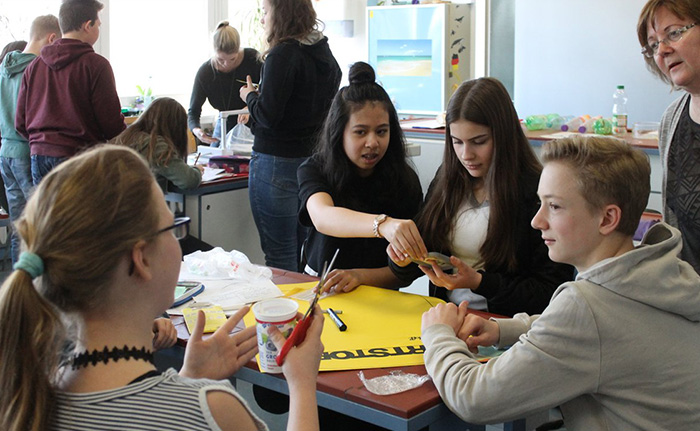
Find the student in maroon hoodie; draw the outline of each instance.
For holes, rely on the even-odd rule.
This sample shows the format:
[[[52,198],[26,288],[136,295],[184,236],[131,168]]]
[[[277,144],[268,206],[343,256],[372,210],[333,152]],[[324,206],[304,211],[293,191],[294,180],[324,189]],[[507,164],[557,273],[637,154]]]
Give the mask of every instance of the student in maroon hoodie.
[[[27,67],[19,92],[15,125],[18,132],[29,140],[31,158],[32,180],[35,185],[55,166],[83,149],[108,140],[118,135],[125,127],[120,101],[117,94],[113,72],[108,60],[93,51],[92,47],[98,39],[101,22],[98,16],[104,5],[96,0],[64,0],[59,11],[59,22],[63,38],[42,49],[40,57]]]

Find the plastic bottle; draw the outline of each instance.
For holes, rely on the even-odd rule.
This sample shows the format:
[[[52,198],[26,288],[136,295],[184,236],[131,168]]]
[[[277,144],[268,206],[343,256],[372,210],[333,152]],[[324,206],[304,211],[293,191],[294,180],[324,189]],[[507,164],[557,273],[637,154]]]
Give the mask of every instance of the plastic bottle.
[[[613,134],[623,134],[627,133],[628,116],[627,113],[627,98],[624,87],[623,85],[618,85],[613,95],[613,102],[614,102],[612,111],[613,115],[612,118]]]
[[[563,125],[561,126],[561,130],[564,131],[574,131],[586,121],[590,119],[590,115],[586,114],[572,119]]]
[[[599,116],[592,117],[587,120],[580,126],[579,125],[578,131],[581,133],[589,133],[593,132],[593,126],[596,120],[600,119],[603,117],[599,115]]]
[[[569,121],[575,117],[571,116],[562,116],[555,114],[551,114],[548,117],[547,129],[551,129],[560,130],[562,125],[566,124]]]
[[[612,135],[612,122],[608,119],[601,118],[596,120],[593,126],[593,130],[595,134],[604,135]]]
[[[528,130],[532,131],[537,130],[541,130],[546,128],[547,120],[547,116],[543,115],[530,115],[525,119],[525,124]]]

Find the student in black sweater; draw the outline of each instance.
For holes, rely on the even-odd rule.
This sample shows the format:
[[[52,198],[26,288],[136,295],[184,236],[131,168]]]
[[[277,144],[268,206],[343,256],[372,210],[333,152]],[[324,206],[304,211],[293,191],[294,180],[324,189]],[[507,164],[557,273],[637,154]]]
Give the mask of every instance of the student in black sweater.
[[[385,287],[398,287],[398,280],[387,266],[386,247],[389,242],[399,247],[405,244],[425,252],[418,230],[412,219],[418,213],[422,200],[422,192],[419,180],[406,155],[404,137],[396,111],[387,93],[375,80],[375,72],[368,63],[359,62],[350,67],[349,86],[341,88],[335,97],[320,137],[317,152],[302,164],[297,173],[299,181],[302,206],[299,215],[300,222],[311,229],[304,251],[306,262],[305,272],[315,276],[321,272],[325,261],[330,261],[336,249],[340,249],[335,265],[323,289],[346,293],[361,284]]]
[[[213,45],[215,54],[200,67],[196,75],[192,91],[188,113],[188,125],[193,134],[203,143],[217,146],[225,137],[221,137],[221,125],[218,118],[212,136],[205,132],[201,127],[200,121],[203,103],[208,100],[211,106],[220,111],[237,110],[245,108],[247,104],[239,98],[239,91],[248,76],[255,82],[259,82],[261,66],[260,52],[252,48],[240,48],[240,35],[234,27],[230,26],[228,21],[222,21],[218,25],[212,36]],[[238,122],[247,123],[248,115],[228,116],[226,130],[230,130]]]
[[[298,223],[297,216],[299,209],[299,189],[296,173],[299,166],[312,152],[318,134],[340,82],[341,71],[329,48],[328,40],[317,28],[316,14],[310,0],[263,0],[263,21],[270,49],[266,52],[260,85],[256,90],[250,77],[247,85],[241,88],[240,96],[248,105],[250,112],[250,126],[255,136],[250,166],[249,187],[250,202],[267,265],[288,270],[298,270],[300,247],[306,236],[306,230]]]

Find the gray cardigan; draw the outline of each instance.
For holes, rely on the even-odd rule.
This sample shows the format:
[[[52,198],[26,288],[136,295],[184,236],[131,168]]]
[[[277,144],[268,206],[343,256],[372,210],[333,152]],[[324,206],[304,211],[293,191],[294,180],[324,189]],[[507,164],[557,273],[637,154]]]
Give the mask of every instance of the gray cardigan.
[[[662,200],[664,221],[674,227],[678,227],[677,216],[667,207],[667,172],[669,151],[671,143],[685,105],[690,98],[690,94],[686,93],[674,101],[666,110],[663,115],[660,126],[659,137],[659,149],[662,165],[663,178],[662,181]]]

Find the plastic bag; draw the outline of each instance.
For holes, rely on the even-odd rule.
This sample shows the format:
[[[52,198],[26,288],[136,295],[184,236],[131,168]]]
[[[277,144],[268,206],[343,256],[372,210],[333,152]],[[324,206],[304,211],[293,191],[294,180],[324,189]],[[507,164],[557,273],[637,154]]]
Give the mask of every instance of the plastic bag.
[[[244,253],[236,250],[229,252],[224,251],[221,247],[217,247],[209,251],[197,251],[183,257],[185,267],[190,274],[199,275],[215,278],[232,278],[247,281],[251,281],[260,278],[272,279],[272,271],[268,268],[264,266],[252,264]]]
[[[233,151],[233,154],[247,155],[251,155],[253,146],[254,136],[251,131],[250,128],[243,124],[239,123],[227,133],[225,143],[225,148]]]
[[[410,390],[419,387],[431,378],[427,375],[420,376],[416,374],[406,373],[400,370],[390,371],[389,375],[377,377],[370,379],[366,379],[362,370],[357,374],[368,391],[377,395],[390,395]]]

